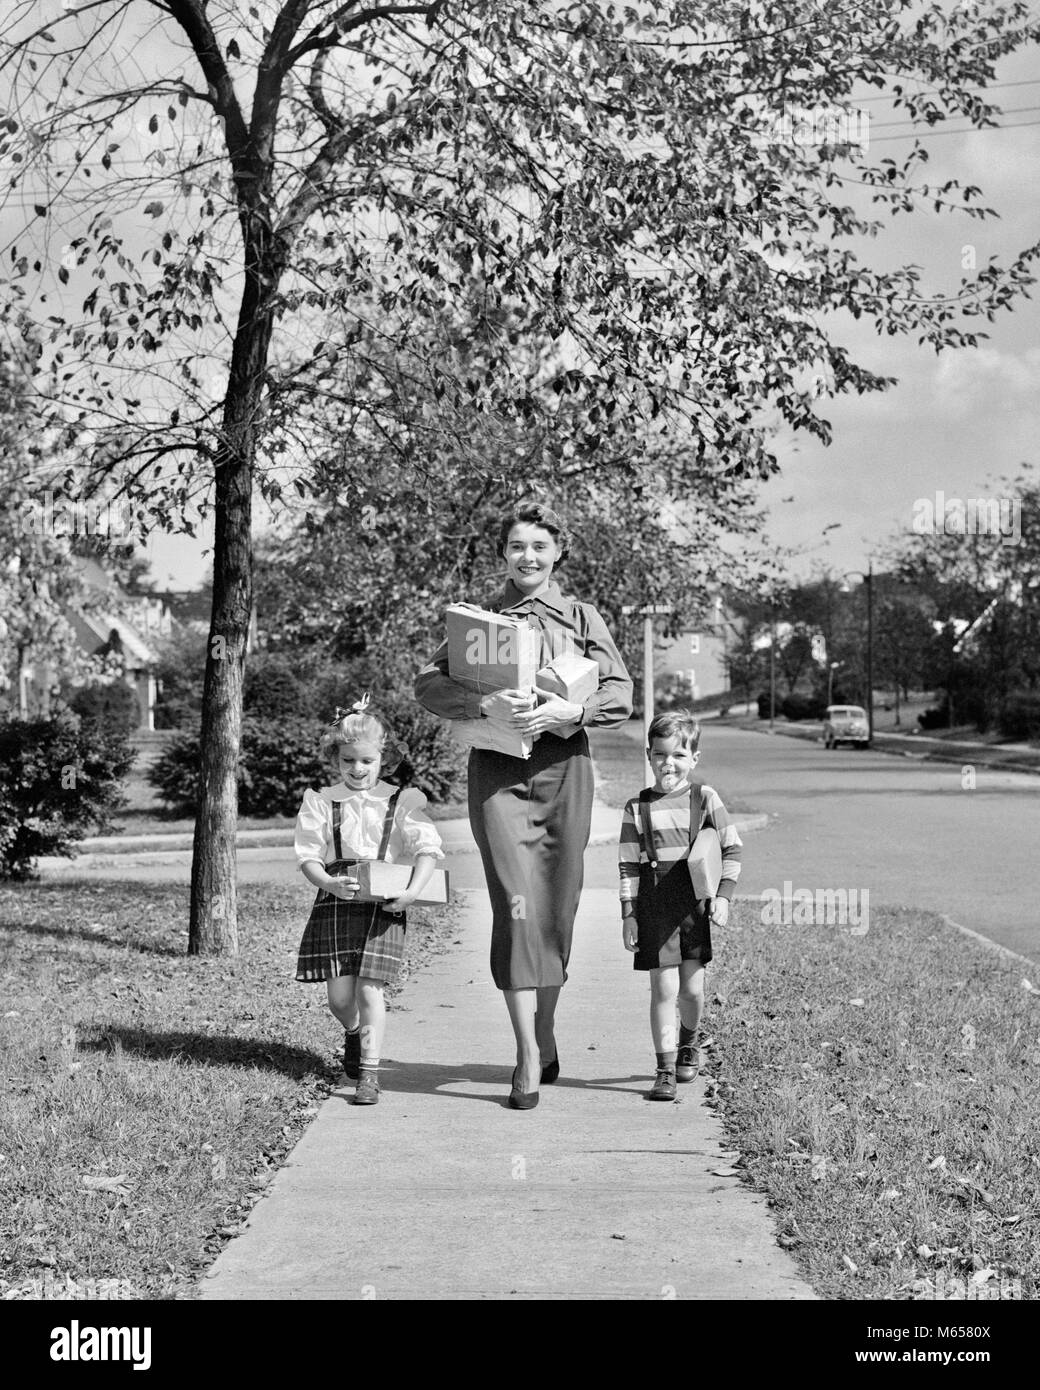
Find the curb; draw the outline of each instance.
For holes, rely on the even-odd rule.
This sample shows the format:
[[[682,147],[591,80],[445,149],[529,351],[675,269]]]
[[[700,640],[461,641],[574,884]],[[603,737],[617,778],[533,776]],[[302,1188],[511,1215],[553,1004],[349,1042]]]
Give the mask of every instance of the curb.
[[[123,842],[114,837],[106,837],[106,849],[88,851],[69,858],[61,856],[42,857],[36,861],[40,869],[51,873],[71,872],[78,868],[141,867],[185,862],[193,850],[192,837],[182,836],[184,843],[179,846],[164,846],[150,843],[143,837],[137,837],[132,841]],[[292,833],[287,831],[243,832],[236,836],[236,849],[291,849],[293,845]],[[734,818],[733,823],[739,835],[767,828],[770,820],[768,814],[760,813]],[[445,836],[445,851],[453,855],[477,852],[477,846],[468,835],[462,842],[452,840],[450,834]],[[600,830],[590,834],[589,847],[617,843],[617,830]],[[258,834],[269,838],[255,842]],[[601,813],[615,808],[599,807]],[[176,838],[156,836],[155,840]],[[616,808],[620,819],[622,808]]]

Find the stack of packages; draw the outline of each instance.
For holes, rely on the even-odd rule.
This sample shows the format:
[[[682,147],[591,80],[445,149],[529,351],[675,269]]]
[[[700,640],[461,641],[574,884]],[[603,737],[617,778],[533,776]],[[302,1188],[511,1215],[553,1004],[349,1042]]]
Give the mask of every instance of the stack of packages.
[[[599,669],[596,662],[572,652],[564,653],[540,668],[541,636],[523,620],[464,604],[450,606],[446,611],[449,676],[465,688],[486,695],[507,689],[557,696],[581,705],[599,686]],[[498,751],[523,759],[529,758],[538,735],[525,735],[506,723],[485,716],[476,720],[450,721],[451,734],[465,746]],[[556,731],[558,737],[568,737],[578,730],[577,722]]]

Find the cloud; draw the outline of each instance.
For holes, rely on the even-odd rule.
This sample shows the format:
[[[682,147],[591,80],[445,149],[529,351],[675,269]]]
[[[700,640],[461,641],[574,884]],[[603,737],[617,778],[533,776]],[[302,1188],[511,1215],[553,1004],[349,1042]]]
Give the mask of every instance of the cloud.
[[[1017,411],[1034,407],[1040,375],[1040,347],[1028,347],[1017,352],[1003,351],[993,347],[982,347],[943,355],[936,363],[933,379],[933,400],[946,416],[964,417],[985,406],[987,413],[1002,410]]]

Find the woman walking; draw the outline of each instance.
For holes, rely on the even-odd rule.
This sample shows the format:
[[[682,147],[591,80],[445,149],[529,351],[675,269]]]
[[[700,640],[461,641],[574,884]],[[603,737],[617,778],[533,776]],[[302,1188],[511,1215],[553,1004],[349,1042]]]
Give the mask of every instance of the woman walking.
[[[500,522],[498,550],[506,566],[506,585],[490,608],[525,620],[542,637],[542,665],[565,649],[594,660],[599,668],[598,689],[581,705],[556,696],[534,698],[529,692],[508,690],[481,696],[449,678],[446,641],[416,678],[415,698],[440,718],[508,720],[519,733],[538,736],[528,760],[492,750],[471,749],[468,768],[469,820],[482,858],[493,911],[491,967],[495,985],[503,991],[518,1049],[509,1104],[523,1110],[537,1105],[539,1082],[555,1082],[560,1070],[553,1023],[560,989],[566,979],[574,923],[583,881],[583,855],[589,839],[594,785],[586,728],[621,725],[632,712],[632,684],[616,646],[596,609],[562,594],[552,572],[567,556],[570,540],[558,514],[538,502],[522,502]]]

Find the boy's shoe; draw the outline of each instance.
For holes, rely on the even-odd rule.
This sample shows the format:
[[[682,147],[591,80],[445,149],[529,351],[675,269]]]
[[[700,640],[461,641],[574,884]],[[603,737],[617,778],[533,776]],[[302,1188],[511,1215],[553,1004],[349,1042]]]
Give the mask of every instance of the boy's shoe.
[[[380,1090],[377,1073],[365,1068],[360,1073],[353,1103],[359,1105],[373,1105],[379,1102]]]
[[[654,1084],[649,1094],[650,1100],[665,1101],[674,1101],[677,1095],[676,1086],[676,1072],[669,1068],[658,1068]]]
[[[680,1083],[692,1082],[699,1073],[701,1065],[701,1059],[699,1047],[693,1044],[688,1044],[679,1047],[676,1061],[676,1080]]]
[[[359,1075],[361,1051],[360,1034],[360,1029],[352,1031],[345,1031],[345,1036],[343,1056],[343,1069],[348,1079],[357,1080]]]

